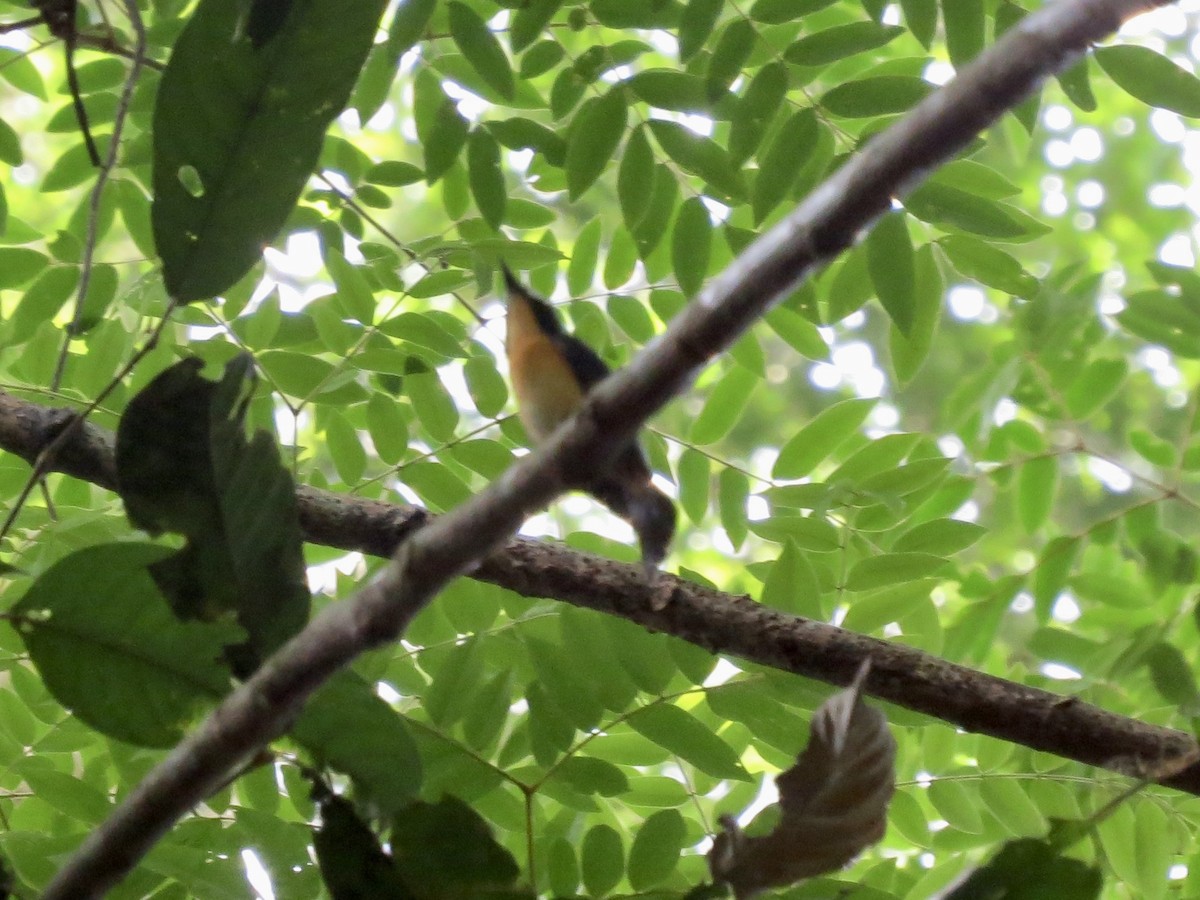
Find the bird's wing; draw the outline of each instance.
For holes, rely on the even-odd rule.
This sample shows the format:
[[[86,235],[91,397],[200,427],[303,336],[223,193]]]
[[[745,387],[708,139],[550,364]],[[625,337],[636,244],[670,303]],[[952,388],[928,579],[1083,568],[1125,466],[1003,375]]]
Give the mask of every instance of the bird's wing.
[[[609,374],[610,369],[591,347],[575,337],[564,334],[553,335],[552,340],[570,368],[580,386],[585,393]]]

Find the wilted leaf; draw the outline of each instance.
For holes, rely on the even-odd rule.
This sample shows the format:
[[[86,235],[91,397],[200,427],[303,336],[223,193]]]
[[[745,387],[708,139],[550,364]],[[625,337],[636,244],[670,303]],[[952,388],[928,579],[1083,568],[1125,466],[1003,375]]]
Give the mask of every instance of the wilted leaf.
[[[861,703],[860,692],[871,667],[869,658],[862,663],[851,685],[824,702],[813,716],[809,743],[793,767],[776,778],[780,799],[780,818],[774,830],[765,836],[747,837],[730,815],[720,818],[725,831],[717,836],[707,858],[715,880],[729,883],[740,900],[753,897],[769,888],[784,886],[843,867],[867,846],[881,839],[886,829],[888,804],[894,790],[896,745],[882,713]]]

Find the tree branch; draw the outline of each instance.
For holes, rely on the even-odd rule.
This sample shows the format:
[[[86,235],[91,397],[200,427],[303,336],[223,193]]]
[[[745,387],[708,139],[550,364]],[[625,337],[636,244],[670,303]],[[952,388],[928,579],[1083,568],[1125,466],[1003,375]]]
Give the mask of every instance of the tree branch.
[[[1123,18],[1165,0],[1061,0],[1028,16],[957,78],[921,103],[909,116],[877,138],[808,197],[796,211],[752,245],[693,301],[662,337],[638,354],[629,367],[599,384],[577,416],[559,430],[543,449],[519,461],[473,499],[413,532],[380,575],[348,601],[330,606],[229,696],[200,727],[182,741],[85,842],[48,887],[45,898],[80,898],[98,895],[121,878],[171,825],[223,781],[230,768],[285,730],[317,685],[364,650],[392,641],[450,579],[478,567],[514,533],[526,517],[606,463],[630,440],[645,420],[689,383],[698,369],[737,338],[759,316],[817,266],[830,260],[935,166],[945,161],[1039,82],[1118,27]],[[890,654],[912,652],[860,637],[833,638],[840,633],[719,597],[735,626],[765,614],[757,626],[772,626],[755,640],[775,638],[778,658],[807,673],[810,662],[794,635],[812,628],[832,668],[847,677],[864,653],[879,653],[869,686],[871,694],[891,694],[903,672]],[[657,616],[676,616],[683,632],[697,637],[702,625],[690,615],[711,611],[685,604],[676,595]],[[1083,705],[1058,700],[1042,707],[1045,732],[1061,733],[1058,716]],[[1030,689],[1012,686],[1035,709],[1040,698]],[[960,706],[955,677],[948,677],[949,703]],[[925,664],[953,675],[955,667],[925,658]],[[977,710],[960,709],[961,715],[982,726]],[[627,574],[627,588],[639,581]]]

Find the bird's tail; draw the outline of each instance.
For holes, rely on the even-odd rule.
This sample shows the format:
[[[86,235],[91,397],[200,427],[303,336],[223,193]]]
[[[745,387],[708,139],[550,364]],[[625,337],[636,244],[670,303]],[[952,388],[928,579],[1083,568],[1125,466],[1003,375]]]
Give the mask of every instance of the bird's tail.
[[[618,471],[603,478],[590,487],[590,492],[616,514],[630,522],[638,536],[641,549],[643,565],[652,573],[666,556],[676,525],[676,509],[670,498],[652,484],[649,471],[633,472],[619,466]]]

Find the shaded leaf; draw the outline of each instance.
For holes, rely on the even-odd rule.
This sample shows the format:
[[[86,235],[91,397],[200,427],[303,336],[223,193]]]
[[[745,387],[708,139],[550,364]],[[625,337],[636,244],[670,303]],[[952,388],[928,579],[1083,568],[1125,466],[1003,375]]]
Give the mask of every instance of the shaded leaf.
[[[684,845],[686,825],[678,810],[668,809],[656,813],[646,819],[636,831],[629,856],[628,877],[635,890],[644,890],[658,884],[668,877],[675,868]]]
[[[625,130],[628,112],[622,87],[612,87],[603,97],[592,99],[579,111],[573,120],[567,146],[565,165],[570,196],[574,199],[586,191],[601,173],[617,149]]]
[[[1002,896],[1008,900],[1036,900],[1051,896],[1059,900],[1092,900],[1099,897],[1103,884],[1102,872],[1080,860],[1065,856],[1051,841],[1027,838],[1007,843],[986,865],[973,872],[970,877],[944,896],[944,900],[983,900]]]
[[[230,672],[220,661],[225,645],[239,637],[239,630],[227,624],[184,623],[175,619],[150,575],[150,567],[165,560],[173,550],[144,543],[97,544],[66,556],[41,575],[12,609],[13,620],[47,688],[60,703],[89,726],[113,738],[139,746],[167,748],[179,741],[197,713],[229,691]]]
[[[214,620],[232,611],[249,636],[246,644],[232,650],[236,673],[244,677],[307,622],[309,604],[294,483],[271,436],[260,430],[248,441],[244,433],[244,416],[252,384],[250,358],[240,355],[228,365],[220,383],[200,377],[201,361],[186,359],[160,374],[130,402],[121,420],[116,439],[116,459],[121,495],[132,523],[154,534],[169,530],[187,536],[185,548],[152,566],[153,577],[180,618]]]
[[[239,5],[217,0],[203,0],[192,14],[174,47],[158,88],[153,125],[154,146],[152,224],[168,293],[181,303],[208,298],[228,289],[249,270],[285,222],[318,159],[326,127],[342,111],[370,49],[386,2],[373,0],[348,6],[334,0],[319,0],[290,6],[285,20],[267,46],[258,47],[240,31]]]
[[[403,718],[376,694],[372,685],[353,671],[342,670],[329,679],[313,694],[290,731],[291,736],[319,761],[351,777],[358,789],[387,814],[397,812],[417,794],[422,780],[421,760],[415,743]]]
[[[344,798],[330,793],[320,801],[321,824],[313,833],[313,846],[323,882],[333,900],[372,897],[381,900],[411,900],[416,897],[408,888],[389,855],[380,845],[379,840],[367,824],[358,816],[350,802]]]

